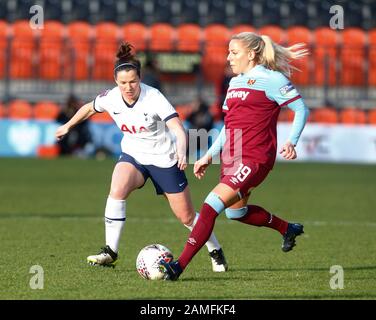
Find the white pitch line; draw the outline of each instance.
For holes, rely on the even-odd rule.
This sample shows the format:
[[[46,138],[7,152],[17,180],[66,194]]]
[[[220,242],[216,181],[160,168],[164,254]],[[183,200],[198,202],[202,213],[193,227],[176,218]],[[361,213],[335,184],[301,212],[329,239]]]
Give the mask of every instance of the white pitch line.
[[[17,215],[13,216],[9,215],[2,217],[0,213],[0,220],[26,219],[45,220],[51,219],[52,220],[70,221],[81,220],[95,220],[100,221],[104,219],[104,218],[100,216],[96,217],[92,216],[59,216],[55,217],[50,215],[46,216],[42,215]],[[320,227],[335,226],[353,227],[355,226],[372,227],[376,227],[376,222],[366,221],[326,221],[318,220],[316,221],[304,220],[299,222],[306,226]],[[154,222],[159,221],[165,223],[179,223],[177,219],[173,217],[159,218],[154,218],[131,216],[131,214],[127,214],[127,223]],[[220,219],[215,222],[221,224],[233,223],[237,222],[225,219]]]

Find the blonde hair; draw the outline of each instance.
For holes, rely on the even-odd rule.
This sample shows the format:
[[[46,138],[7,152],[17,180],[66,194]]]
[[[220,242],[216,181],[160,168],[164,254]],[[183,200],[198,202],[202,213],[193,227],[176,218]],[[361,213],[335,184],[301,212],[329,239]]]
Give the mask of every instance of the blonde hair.
[[[288,78],[292,75],[292,70],[300,70],[290,64],[291,60],[297,60],[308,55],[309,51],[306,49],[301,49],[306,45],[303,43],[298,43],[288,47],[284,47],[273,42],[269,36],[263,35],[260,36],[251,32],[242,32],[231,37],[232,40],[239,40],[243,42],[247,48],[254,51],[256,56],[255,59],[256,64],[261,64],[268,68],[282,73]]]

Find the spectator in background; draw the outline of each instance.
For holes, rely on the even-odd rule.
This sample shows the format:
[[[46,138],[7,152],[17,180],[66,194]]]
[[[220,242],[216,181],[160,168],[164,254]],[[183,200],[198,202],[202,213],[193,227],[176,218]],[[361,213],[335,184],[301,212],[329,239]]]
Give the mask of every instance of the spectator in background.
[[[190,105],[192,111],[188,117],[187,116],[186,123],[188,128],[198,130],[203,129],[209,132],[213,128],[214,122],[214,118],[210,112],[208,104],[201,98],[197,98],[199,99],[194,100]],[[205,145],[201,140],[200,135],[197,135],[196,145],[197,149],[197,158],[201,157],[201,152],[201,147]],[[210,138],[208,142],[208,146],[209,148],[212,142]],[[188,143],[192,143],[191,138],[190,138]],[[204,153],[208,150],[202,150]]]
[[[159,70],[156,62],[154,58],[148,57],[146,62],[144,66],[143,65],[142,82],[144,83],[159,90],[161,92],[163,92],[161,83],[160,79]]]
[[[83,121],[75,127],[69,132],[64,139],[57,141],[60,148],[60,155],[71,155],[86,156],[90,154],[90,148],[92,141],[89,129],[88,121]],[[71,95],[68,99],[64,107],[58,115],[56,119],[57,123],[63,124],[70,120],[80,107],[81,103],[75,96]]]
[[[221,81],[218,84],[216,90],[217,95],[216,104],[217,110],[215,120],[218,121],[223,121],[224,114],[222,112],[222,104],[224,100],[225,102],[227,92],[229,85],[231,79],[234,75],[230,66],[228,65],[227,65],[224,71],[223,77]]]
[[[189,128],[198,130],[200,129],[204,129],[208,131],[212,129],[214,122],[213,116],[210,113],[208,104],[202,99],[198,98],[191,103],[192,111],[192,113],[188,116],[186,120],[189,124]]]

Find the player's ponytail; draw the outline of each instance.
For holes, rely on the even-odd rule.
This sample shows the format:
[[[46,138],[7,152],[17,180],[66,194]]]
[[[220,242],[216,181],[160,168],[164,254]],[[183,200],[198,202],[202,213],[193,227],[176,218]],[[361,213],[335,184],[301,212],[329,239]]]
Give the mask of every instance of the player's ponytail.
[[[117,60],[115,64],[114,71],[114,75],[116,80],[117,73],[120,71],[124,70],[129,71],[127,70],[135,69],[136,70],[139,77],[141,77],[140,71],[141,67],[141,63],[140,62],[135,56],[133,52],[133,47],[130,43],[126,42],[122,42],[116,54]]]
[[[254,33],[248,32],[242,32],[232,37],[232,39],[241,40],[245,44],[248,49],[254,50],[256,57],[255,55],[256,64],[261,64],[270,69],[278,71],[282,73],[287,77],[291,77],[292,70],[300,70],[290,64],[291,60],[299,59],[308,55],[308,50],[302,48],[306,45],[302,43],[295,44],[289,47],[284,47],[273,42],[269,36],[263,35],[260,36]]]

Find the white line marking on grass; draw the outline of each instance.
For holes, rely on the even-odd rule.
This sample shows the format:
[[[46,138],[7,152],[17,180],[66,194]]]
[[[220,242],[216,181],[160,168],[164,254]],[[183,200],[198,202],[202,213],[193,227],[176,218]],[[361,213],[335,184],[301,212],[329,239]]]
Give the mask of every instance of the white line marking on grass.
[[[2,217],[0,213],[0,219],[4,220],[23,219],[27,219],[44,220],[48,219],[55,220],[67,221],[84,220],[103,221],[104,217],[100,216],[73,216],[69,215],[65,216],[61,214],[57,214],[56,216],[50,215],[37,215],[33,214],[27,215],[8,215]],[[364,221],[304,221],[304,220],[300,222],[306,226],[320,227],[335,226],[340,227],[338,226],[351,227],[357,226],[368,227],[376,227],[376,222]],[[132,217],[131,213],[127,215],[127,223],[139,223],[146,222],[144,223],[160,221],[164,223],[180,223],[177,219],[173,217],[166,218],[154,217],[156,218],[144,217],[138,217],[136,216]],[[231,220],[224,219],[217,219],[216,224],[238,223]]]

